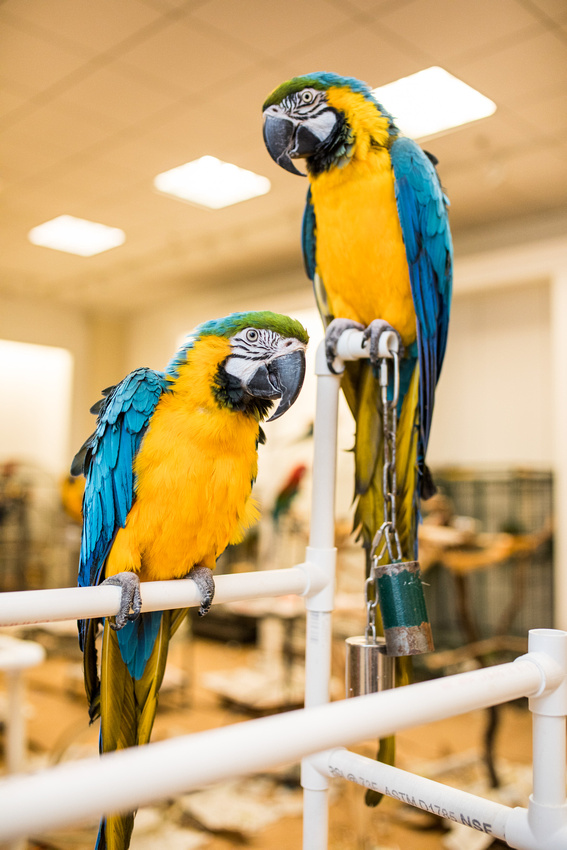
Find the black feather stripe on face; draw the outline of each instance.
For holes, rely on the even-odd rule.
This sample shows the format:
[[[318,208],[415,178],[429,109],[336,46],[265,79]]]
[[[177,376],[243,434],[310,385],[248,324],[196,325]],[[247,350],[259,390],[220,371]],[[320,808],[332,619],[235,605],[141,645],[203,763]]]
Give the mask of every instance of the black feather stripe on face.
[[[219,364],[211,390],[218,405],[222,408],[226,408],[234,412],[247,413],[259,420],[264,419],[273,404],[270,400],[250,396],[243,387],[238,377],[227,372],[223,364]]]

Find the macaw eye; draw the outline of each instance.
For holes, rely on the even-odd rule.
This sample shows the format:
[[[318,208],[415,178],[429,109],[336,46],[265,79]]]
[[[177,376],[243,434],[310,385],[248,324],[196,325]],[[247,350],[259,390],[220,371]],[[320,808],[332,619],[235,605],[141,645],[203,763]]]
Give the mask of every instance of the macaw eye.
[[[312,102],[314,97],[313,92],[312,92],[308,90],[304,90],[301,95],[301,99],[302,103],[307,104],[311,103]]]
[[[255,329],[249,329],[246,333],[246,337],[247,341],[252,342],[258,341],[257,340],[259,335],[257,330]]]

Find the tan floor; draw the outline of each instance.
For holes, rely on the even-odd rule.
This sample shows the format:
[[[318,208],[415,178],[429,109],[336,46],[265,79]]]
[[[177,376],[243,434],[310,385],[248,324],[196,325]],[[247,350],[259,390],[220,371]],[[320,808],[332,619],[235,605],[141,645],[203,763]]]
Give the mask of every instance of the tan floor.
[[[32,761],[43,764],[65,759],[80,758],[96,753],[98,730],[94,727],[89,728],[80,678],[80,656],[70,640],[64,657],[52,651],[46,663],[28,674],[30,712],[28,730]],[[442,850],[445,832],[442,821],[386,798],[375,811],[363,805],[363,789],[338,781],[333,783],[329,838],[329,850]],[[254,664],[256,655],[250,648],[198,640],[190,647],[180,639],[172,648],[170,662],[186,672],[188,686],[172,695],[164,694],[154,729],[153,740],[233,723],[248,717],[220,703],[216,696],[200,685],[200,674],[214,670],[231,670],[238,666]],[[469,769],[482,777],[484,769],[479,755],[486,716],[485,712],[475,712],[450,720],[431,724],[401,733],[397,737],[398,766],[412,770],[419,764],[433,764],[455,753],[477,752]],[[239,845],[259,850],[299,850],[302,846],[302,825],[300,815],[284,818],[253,835],[242,845],[232,834],[210,836],[205,850],[226,850]],[[496,759],[518,764],[529,764],[531,757],[530,715],[525,708],[506,706],[501,711],[501,725],[497,740]],[[94,846],[95,829],[51,838],[49,843],[34,844],[29,847],[47,846],[61,850],[78,850]],[[355,749],[368,755],[373,755],[374,742],[368,742]]]

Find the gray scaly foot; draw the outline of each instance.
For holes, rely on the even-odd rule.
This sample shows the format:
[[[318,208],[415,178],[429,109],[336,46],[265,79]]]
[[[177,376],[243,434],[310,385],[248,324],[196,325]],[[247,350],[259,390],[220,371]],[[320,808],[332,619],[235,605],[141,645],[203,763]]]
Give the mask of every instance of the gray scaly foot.
[[[196,584],[201,597],[201,605],[199,609],[199,616],[205,616],[210,610],[213,600],[215,592],[215,585],[211,570],[207,567],[199,566],[195,566],[188,572],[187,578],[193,580]]]
[[[379,358],[379,345],[382,334],[386,332],[393,332],[398,339],[399,346],[398,351],[400,358],[403,354],[403,347],[400,334],[387,322],[381,319],[374,319],[364,330],[364,337],[365,341],[370,340],[369,352],[370,356],[370,361],[375,367]]]
[[[141,611],[142,602],[140,590],[140,582],[138,576],[131,572],[122,572],[108,578],[101,583],[105,585],[119,586],[121,589],[121,598],[119,611],[115,617],[113,623],[110,619],[110,625],[112,629],[117,630],[122,629],[128,621],[137,619]]]
[[[331,321],[326,330],[325,337],[325,351],[328,368],[332,374],[338,374],[333,365],[337,353],[337,347],[338,341],[342,333],[348,329],[365,330],[363,325],[352,320],[340,318],[336,318]]]

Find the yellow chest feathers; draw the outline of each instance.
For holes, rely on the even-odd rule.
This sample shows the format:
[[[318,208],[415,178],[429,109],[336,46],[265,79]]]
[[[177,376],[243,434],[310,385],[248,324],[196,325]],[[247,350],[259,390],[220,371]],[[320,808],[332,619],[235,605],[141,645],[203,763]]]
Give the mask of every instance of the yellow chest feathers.
[[[335,167],[315,177],[310,178],[312,198],[316,219],[316,260],[317,270],[323,282],[334,315],[359,321],[366,325],[375,318],[385,319],[399,331],[406,345],[415,339],[416,327],[407,261],[395,198],[394,178],[388,151],[384,148],[371,148],[368,132],[361,126],[352,160],[342,168]]]
[[[259,425],[253,417],[219,408],[211,392],[217,365],[229,353],[228,342],[211,337],[196,343],[195,357],[189,356],[188,364],[181,367],[172,391],[161,396],[135,462],[137,481],[136,500],[129,514],[125,528],[118,533],[107,564],[107,575],[126,569],[136,571],[146,580],[177,578],[185,575],[194,564],[201,564],[213,568],[216,560],[230,541],[235,543],[257,516],[257,510],[250,496],[252,481],[257,475],[257,444]]]

